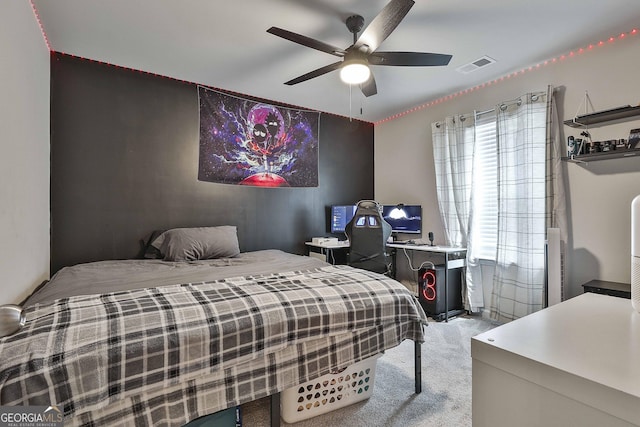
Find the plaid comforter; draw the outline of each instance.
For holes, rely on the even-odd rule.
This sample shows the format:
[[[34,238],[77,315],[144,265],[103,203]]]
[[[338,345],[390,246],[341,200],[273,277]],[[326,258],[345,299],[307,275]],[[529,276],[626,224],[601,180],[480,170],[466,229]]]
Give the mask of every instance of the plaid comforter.
[[[381,275],[345,266],[329,266],[315,269],[260,276],[253,276],[62,299],[26,309],[27,324],[18,333],[0,340],[0,405],[57,405],[65,411],[65,425],[180,425],[200,416],[275,393],[325,374],[338,367],[344,367],[395,346],[406,338],[423,342],[422,327],[427,318],[409,291],[400,283]]]

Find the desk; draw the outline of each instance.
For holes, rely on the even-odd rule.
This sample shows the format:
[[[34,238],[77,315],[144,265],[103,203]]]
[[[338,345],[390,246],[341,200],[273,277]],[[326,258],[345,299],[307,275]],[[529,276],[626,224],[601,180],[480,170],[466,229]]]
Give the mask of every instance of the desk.
[[[387,243],[386,247],[396,250],[400,249],[408,251],[415,251],[432,254],[436,254],[444,257],[444,302],[445,310],[444,319],[447,323],[449,316],[448,303],[448,282],[449,270],[459,269],[465,267],[466,252],[466,248],[436,245],[424,245],[400,243]],[[348,239],[334,243],[322,243],[304,242],[310,252],[313,249],[319,250],[319,253],[323,254],[326,262],[335,264],[335,251],[349,249],[350,245]],[[393,271],[394,277],[396,270],[396,255],[394,251],[392,255]],[[460,314],[459,311],[454,314]]]
[[[311,249],[316,249],[325,256],[325,261],[332,264],[335,264],[335,255],[334,251],[337,250],[349,249],[350,245],[349,240],[343,240],[341,241],[337,241],[337,243],[321,243],[305,242],[305,244],[308,248],[310,255],[311,253]]]
[[[466,264],[466,248],[462,247],[457,247],[434,245],[436,246],[396,243],[387,243],[388,248],[400,249],[408,251],[415,251],[432,254],[440,255],[444,257],[444,294],[445,312],[444,319],[447,323],[449,316],[448,293],[448,282],[449,270],[458,269],[463,268]],[[396,256],[394,252],[393,259],[393,269],[395,275],[396,267]]]
[[[634,312],[630,300],[588,292],[477,335],[471,339],[472,377],[472,427],[497,427],[508,426],[531,427],[544,426],[621,427],[640,426],[640,313]]]

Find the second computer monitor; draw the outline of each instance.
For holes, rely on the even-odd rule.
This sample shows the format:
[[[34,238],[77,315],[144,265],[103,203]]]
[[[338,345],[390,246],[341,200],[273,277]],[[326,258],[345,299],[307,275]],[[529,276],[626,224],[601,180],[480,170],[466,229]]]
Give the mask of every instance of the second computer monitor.
[[[422,230],[422,210],[421,205],[409,205],[400,204],[396,205],[383,205],[382,210],[383,219],[390,224],[394,233],[400,233],[421,234]]]
[[[331,213],[330,232],[336,234],[340,233],[344,233],[346,225],[350,222],[354,215],[356,209],[356,205],[332,205],[331,208]]]

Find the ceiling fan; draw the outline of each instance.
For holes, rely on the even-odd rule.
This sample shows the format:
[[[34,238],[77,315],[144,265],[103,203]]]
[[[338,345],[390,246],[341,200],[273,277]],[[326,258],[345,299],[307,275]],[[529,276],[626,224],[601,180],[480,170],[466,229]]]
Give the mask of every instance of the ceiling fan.
[[[287,85],[294,85],[328,73],[340,68],[343,81],[350,84],[359,84],[364,95],[368,97],[377,94],[377,89],[375,79],[368,65],[404,66],[444,66],[448,64],[453,55],[432,53],[412,52],[382,52],[377,50],[381,44],[397,27],[415,3],[413,0],[391,0],[370,23],[358,38],[358,33],[363,29],[364,19],[361,15],[353,15],[347,18],[346,23],[347,28],[353,35],[353,44],[345,49],[339,48],[311,38],[276,27],[269,28],[267,32],[302,45],[342,58],[342,60],[317,69],[286,82]]]

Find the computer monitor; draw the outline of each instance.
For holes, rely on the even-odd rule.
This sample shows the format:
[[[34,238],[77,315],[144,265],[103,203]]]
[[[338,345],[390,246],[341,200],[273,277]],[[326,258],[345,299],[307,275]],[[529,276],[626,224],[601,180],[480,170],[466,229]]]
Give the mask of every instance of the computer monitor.
[[[395,205],[383,205],[382,210],[383,219],[390,224],[394,233],[400,233],[421,234],[422,230],[422,210],[421,205],[410,205],[399,204]]]
[[[356,210],[356,205],[332,205],[331,209],[330,232],[336,234],[340,233],[344,233],[346,225],[350,222],[354,215]]]

